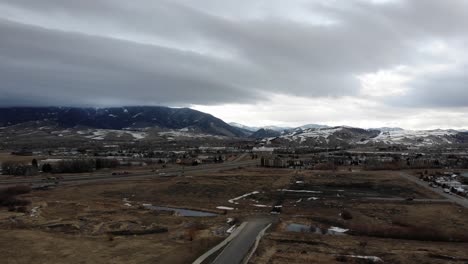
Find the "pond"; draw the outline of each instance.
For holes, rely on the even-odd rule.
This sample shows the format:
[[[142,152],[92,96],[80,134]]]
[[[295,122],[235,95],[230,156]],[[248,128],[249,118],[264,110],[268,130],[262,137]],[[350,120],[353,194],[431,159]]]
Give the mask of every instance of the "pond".
[[[328,229],[322,229],[318,227],[314,226],[311,226],[303,224],[293,223],[287,224],[286,231],[291,232],[315,233],[317,234],[328,235],[347,235],[344,233],[348,230],[336,227],[332,227]]]
[[[177,208],[165,207],[159,206],[155,206],[149,205],[151,206],[144,206],[147,208],[152,210],[167,211],[172,211],[177,215],[187,217],[207,217],[218,216],[218,214],[214,213],[201,211],[185,209]]]
[[[468,177],[468,172],[465,172],[461,173],[461,176],[466,177]]]

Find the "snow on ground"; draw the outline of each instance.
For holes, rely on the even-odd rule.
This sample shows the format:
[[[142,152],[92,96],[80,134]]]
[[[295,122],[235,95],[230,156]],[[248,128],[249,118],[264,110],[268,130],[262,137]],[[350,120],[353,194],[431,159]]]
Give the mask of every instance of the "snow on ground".
[[[213,138],[222,139],[225,137],[221,136],[213,135],[200,133],[190,132],[189,132],[188,128],[182,128],[184,129],[177,130],[173,130],[161,132],[157,133],[161,136],[165,136],[173,138],[173,137],[177,137],[196,138]]]
[[[321,191],[317,191],[303,190],[296,190],[282,189],[278,189],[278,191],[289,192],[305,193],[322,193]]]
[[[234,208],[232,207],[221,206],[217,206],[216,209],[223,210],[234,210]]]
[[[124,206],[131,207],[132,207],[132,205],[129,200],[128,198],[123,198],[122,201],[124,202]]]
[[[143,139],[147,137],[148,133],[139,131],[118,130],[108,129],[98,129],[94,130],[77,131],[77,134],[84,135],[86,135],[85,138],[87,138],[95,140],[104,140],[109,133],[114,133],[118,136],[116,137],[121,137],[126,134],[131,135],[135,140],[139,140]]]
[[[422,146],[428,146],[440,143],[452,144],[453,142],[448,139],[448,137],[456,135],[459,132],[452,130],[406,130],[386,131],[382,132],[376,137],[366,141],[361,142],[361,144],[365,144],[371,142],[380,142],[388,144],[400,144]]]
[[[453,130],[444,130],[440,129],[432,130],[411,130],[395,129],[393,130],[382,130],[380,134],[377,137],[361,141],[360,139],[355,142],[357,144],[363,144],[379,142],[387,144],[399,144],[421,146],[429,146],[437,144],[453,144],[451,137],[460,132]],[[309,139],[313,139],[320,143],[329,143],[330,137],[348,127],[335,127],[333,128],[325,128],[298,130],[280,136],[280,138],[291,141],[302,143],[306,142]]]
[[[344,255],[344,257],[354,258],[363,259],[371,261],[375,263],[379,263],[382,262],[383,264],[383,260],[380,258],[376,256],[367,256],[351,255]]]
[[[330,231],[340,233],[344,233],[348,231],[349,231],[349,229],[345,229],[338,227],[332,227],[328,229]]]
[[[252,195],[260,193],[258,191],[254,191],[250,193],[247,193],[238,197],[228,200],[229,203],[234,204],[239,204],[236,201]]]
[[[38,217],[39,213],[39,211],[40,207],[38,206],[36,206],[32,208],[30,212],[30,217]]]
[[[139,112],[141,113],[138,113],[131,117],[134,118],[135,118],[143,114],[144,113]]]
[[[146,138],[148,134],[145,132],[128,131],[126,131],[126,133],[131,135],[132,136],[137,140],[143,139]]]
[[[340,131],[343,130],[343,127],[338,127],[334,128],[321,128],[315,129],[315,128],[303,130],[299,132],[297,131],[283,136],[281,137],[290,141],[294,141],[305,142],[308,138],[312,138],[316,140],[319,140],[324,141],[328,143],[328,137],[329,137],[335,133]]]
[[[227,231],[226,229],[226,233],[229,233],[230,234],[236,230],[236,225],[231,226]]]

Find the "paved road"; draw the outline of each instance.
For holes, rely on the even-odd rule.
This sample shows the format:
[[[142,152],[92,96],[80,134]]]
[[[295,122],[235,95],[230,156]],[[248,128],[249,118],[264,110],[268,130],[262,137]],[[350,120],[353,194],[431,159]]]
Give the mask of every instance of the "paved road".
[[[75,175],[70,175],[64,176],[64,178],[59,180],[60,184],[82,183],[127,180],[142,178],[172,176],[176,176],[180,174],[182,170],[180,168],[174,168],[162,169],[157,172],[142,172],[123,175],[111,175],[111,173],[95,173]],[[256,165],[257,160],[247,160],[249,161],[229,162],[218,164],[193,166],[184,168],[184,174],[192,172],[210,172],[236,168],[240,166]],[[32,177],[30,178],[22,178],[20,179],[16,178],[0,180],[0,185],[30,184],[36,185],[47,184],[43,179],[45,177]]]
[[[422,181],[415,177],[407,174],[407,173],[401,172],[403,173],[400,173],[401,177],[402,177],[425,188],[437,193],[438,194],[461,206],[467,208],[468,208],[468,199],[464,198],[461,197],[454,194],[448,194],[444,192],[442,188],[434,188],[430,187],[428,182]]]
[[[275,221],[275,218],[271,217],[261,217],[249,220],[246,225],[242,230],[240,234],[233,239],[224,249],[212,263],[215,264],[240,264],[247,255],[254,244],[257,236],[265,227]]]

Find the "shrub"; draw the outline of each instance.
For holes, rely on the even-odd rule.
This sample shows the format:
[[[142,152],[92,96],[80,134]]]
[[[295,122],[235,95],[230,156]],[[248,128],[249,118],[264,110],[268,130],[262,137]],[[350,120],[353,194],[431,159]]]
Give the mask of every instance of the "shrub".
[[[17,195],[29,193],[32,189],[28,186],[15,186],[6,188],[0,190],[0,206],[6,206],[10,208],[13,208],[17,206],[26,206],[30,204],[30,201],[17,199],[16,197]]]
[[[120,164],[118,160],[116,159],[106,159],[98,158],[100,159],[96,159],[96,163],[95,165],[96,169],[111,168],[115,168],[119,166]]]
[[[57,163],[54,169],[54,172],[59,173],[77,173],[92,172],[95,168],[96,164],[94,160],[86,159],[72,159],[68,160],[63,160]]]
[[[349,211],[345,210],[341,212],[341,215],[342,219],[347,220],[351,220],[353,218],[351,213]]]
[[[6,175],[25,176],[37,175],[38,173],[38,168],[31,165],[25,164],[19,162],[13,161],[6,161],[2,163],[2,174]]]
[[[391,225],[376,225],[366,224],[355,224],[350,226],[351,230],[351,233],[368,236],[378,237],[385,238],[404,239],[408,240],[429,241],[459,242],[468,242],[468,235],[461,233],[451,233],[438,229],[421,226],[415,226],[407,225],[403,226]]]
[[[0,190],[0,195],[5,194],[9,195],[10,196],[14,196],[22,194],[30,193],[31,191],[31,187],[26,185],[18,185],[16,186],[10,187]]]

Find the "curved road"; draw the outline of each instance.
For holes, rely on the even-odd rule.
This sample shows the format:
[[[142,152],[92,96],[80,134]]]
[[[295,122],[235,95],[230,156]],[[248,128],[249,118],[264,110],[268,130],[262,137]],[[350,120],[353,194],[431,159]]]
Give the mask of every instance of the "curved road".
[[[267,226],[275,221],[275,218],[271,217],[260,217],[249,220],[246,225],[242,230],[224,249],[212,263],[215,264],[238,264],[242,262],[249,252],[252,247],[255,243],[257,237],[262,230]]]

